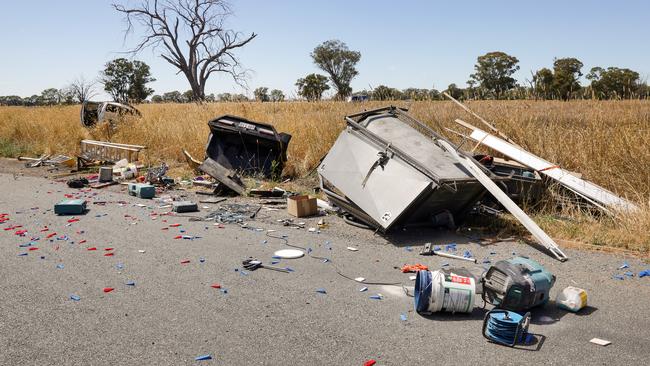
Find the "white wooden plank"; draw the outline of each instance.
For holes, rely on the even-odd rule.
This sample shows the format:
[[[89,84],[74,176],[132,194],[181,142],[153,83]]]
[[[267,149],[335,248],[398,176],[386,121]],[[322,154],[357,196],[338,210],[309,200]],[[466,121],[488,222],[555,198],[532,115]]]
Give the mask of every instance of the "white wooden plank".
[[[463,165],[506,209],[522,223],[538,242],[548,249],[556,258],[562,261],[567,260],[568,258],[550,236],[549,236],[500,189],[481,169],[474,161],[464,156],[459,155],[450,144],[442,140],[437,141],[443,147]]]
[[[469,127],[473,129],[470,138],[527,166],[557,181],[579,195],[603,205],[624,211],[634,211],[639,210],[637,206],[631,202],[593,183],[577,177],[573,175],[568,171],[554,164],[509,143],[493,135],[474,127]]]

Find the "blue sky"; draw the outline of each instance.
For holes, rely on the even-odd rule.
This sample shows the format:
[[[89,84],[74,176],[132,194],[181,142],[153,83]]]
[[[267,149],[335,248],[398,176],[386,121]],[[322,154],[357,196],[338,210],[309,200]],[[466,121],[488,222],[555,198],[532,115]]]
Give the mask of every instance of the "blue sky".
[[[251,90],[259,86],[282,89],[289,97],[295,93],[295,80],[307,74],[318,71],[308,55],[317,44],[329,39],[340,39],[363,54],[358,69],[360,74],[352,83],[354,90],[367,89],[382,84],[400,88],[412,87],[444,89],[450,83],[465,85],[478,55],[495,50],[503,51],[519,58],[521,70],[515,75],[521,83],[530,78],[531,70],[552,66],[553,57],[576,57],[584,63],[583,74],[594,66],[614,66],[630,68],[639,72],[644,80],[650,76],[650,2],[641,0],[599,1],[570,0],[522,1],[383,1],[240,0],[231,2],[236,15],[229,20],[232,29],[260,34],[253,42],[239,53],[242,63],[254,72],[248,82]],[[50,87],[62,87],[81,74],[92,80],[109,60],[118,57],[138,40],[132,37],[124,39],[122,17],[110,8],[111,1],[95,0],[33,0],[29,1],[3,1],[0,17],[0,43],[3,51],[0,60],[0,95],[30,96]],[[149,64],[157,81],[152,84],[157,93],[189,89],[186,79],[152,51],[144,51],[137,58]],[[207,93],[244,92],[227,77],[213,77],[207,86]]]

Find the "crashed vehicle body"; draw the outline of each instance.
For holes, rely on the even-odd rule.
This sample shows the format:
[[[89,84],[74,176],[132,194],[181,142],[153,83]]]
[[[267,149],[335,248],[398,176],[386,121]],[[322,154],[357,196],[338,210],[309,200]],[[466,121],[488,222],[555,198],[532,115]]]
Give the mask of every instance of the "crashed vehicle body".
[[[112,123],[116,122],[128,115],[141,117],[141,113],[135,108],[129,105],[113,102],[104,102],[84,101],[81,107],[80,117],[82,125],[86,127],[92,127],[98,123],[105,121]]]
[[[387,107],[346,117],[347,127],[340,135],[331,149],[318,168],[322,188],[329,200],[359,220],[382,231],[386,231],[395,226],[421,222],[450,226],[461,221],[486,191],[480,182],[437,143],[442,137],[425,125],[409,116],[404,110],[393,107]]]
[[[211,159],[227,169],[243,175],[267,177],[279,176],[287,159],[286,154],[291,135],[284,133],[278,133],[272,125],[252,121],[236,116],[224,115],[213,120],[208,123],[211,132],[209,136],[206,151],[207,158]]]
[[[516,161],[481,154],[479,155],[474,155],[474,159],[476,160],[497,176],[505,178],[496,183],[507,194],[510,199],[519,204],[535,204],[541,199],[544,187],[541,177],[536,171],[516,162]],[[493,206],[500,206],[496,200],[491,196],[486,202]]]

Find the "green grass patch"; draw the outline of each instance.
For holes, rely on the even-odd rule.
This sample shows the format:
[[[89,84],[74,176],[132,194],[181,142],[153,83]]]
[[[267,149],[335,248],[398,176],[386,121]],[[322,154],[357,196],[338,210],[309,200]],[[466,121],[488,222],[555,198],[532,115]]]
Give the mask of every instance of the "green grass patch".
[[[22,155],[28,154],[30,150],[29,147],[11,140],[5,139],[0,138],[0,157],[10,157],[15,158]]]

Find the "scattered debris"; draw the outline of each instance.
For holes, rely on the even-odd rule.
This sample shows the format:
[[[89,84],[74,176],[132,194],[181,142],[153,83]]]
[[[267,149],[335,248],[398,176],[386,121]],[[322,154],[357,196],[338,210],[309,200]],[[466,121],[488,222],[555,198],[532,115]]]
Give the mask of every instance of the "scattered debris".
[[[611,342],[603,339],[598,338],[594,338],[590,340],[590,343],[596,344],[602,346],[607,346],[611,344]]]
[[[440,311],[469,313],[473,311],[475,301],[476,289],[475,279],[472,277],[467,277],[455,274],[456,273],[446,274],[441,271],[433,271],[423,270],[417,272],[416,278],[414,303],[416,311],[421,314],[426,314]]]
[[[528,327],[530,323],[530,312],[522,315],[511,311],[496,309],[488,312],[484,318],[482,335],[488,340],[495,343],[508,346],[513,347],[517,344],[522,343],[526,340],[528,332]]]
[[[135,108],[129,105],[115,102],[104,102],[84,101],[81,107],[81,124],[85,127],[93,127],[98,123],[106,121],[113,124],[120,121],[126,115],[141,117],[141,113]]]
[[[404,273],[414,273],[420,271],[428,271],[428,267],[426,265],[418,264],[414,264],[412,265],[405,265],[401,268],[401,272]]]
[[[243,267],[248,270],[250,271],[254,271],[259,268],[269,269],[272,270],[287,273],[291,272],[291,270],[287,268],[282,268],[263,265],[264,264],[260,261],[252,259],[247,259],[242,262]]]
[[[555,302],[557,306],[568,311],[577,312],[581,309],[587,306],[587,295],[586,290],[570,286],[562,290],[557,296]]]
[[[356,252],[357,250],[358,252],[358,249],[354,247],[347,247],[347,250]]]
[[[195,212],[200,211],[198,210],[198,206],[196,203],[188,201],[176,201],[172,203],[173,211],[178,213]]]
[[[212,356],[208,354],[204,354],[206,355],[197,356],[195,359],[195,361],[199,361],[210,360],[212,359]]]
[[[312,216],[318,214],[317,200],[306,195],[297,195],[288,197],[287,202],[287,212],[291,215],[299,218]]]
[[[460,256],[447,253],[441,251],[439,247],[432,248],[432,243],[426,243],[424,249],[420,253],[420,255],[424,255],[426,256],[431,255],[435,255],[443,257],[461,260],[468,261],[473,263],[477,263],[477,259],[469,257],[464,256]],[[455,244],[452,246],[448,245],[445,250],[455,250]]]
[[[54,213],[58,215],[74,215],[83,214],[87,211],[86,201],[82,199],[67,199],[59,202],[54,206]],[[48,236],[48,238],[57,234],[53,233]]]
[[[145,146],[124,144],[92,140],[82,140],[80,143],[80,153],[78,157],[78,166],[80,167],[97,161],[102,162],[109,162],[116,163],[123,160],[130,162],[138,161],[138,155],[141,150],[146,148]]]
[[[523,311],[545,303],[549,300],[549,292],[555,282],[556,277],[534,260],[524,257],[516,257],[511,259],[499,261],[489,268],[483,277],[483,297],[484,301],[502,309],[517,311]]]
[[[285,259],[294,259],[298,258],[303,257],[305,253],[301,250],[295,249],[283,249],[274,252],[274,257]]]

